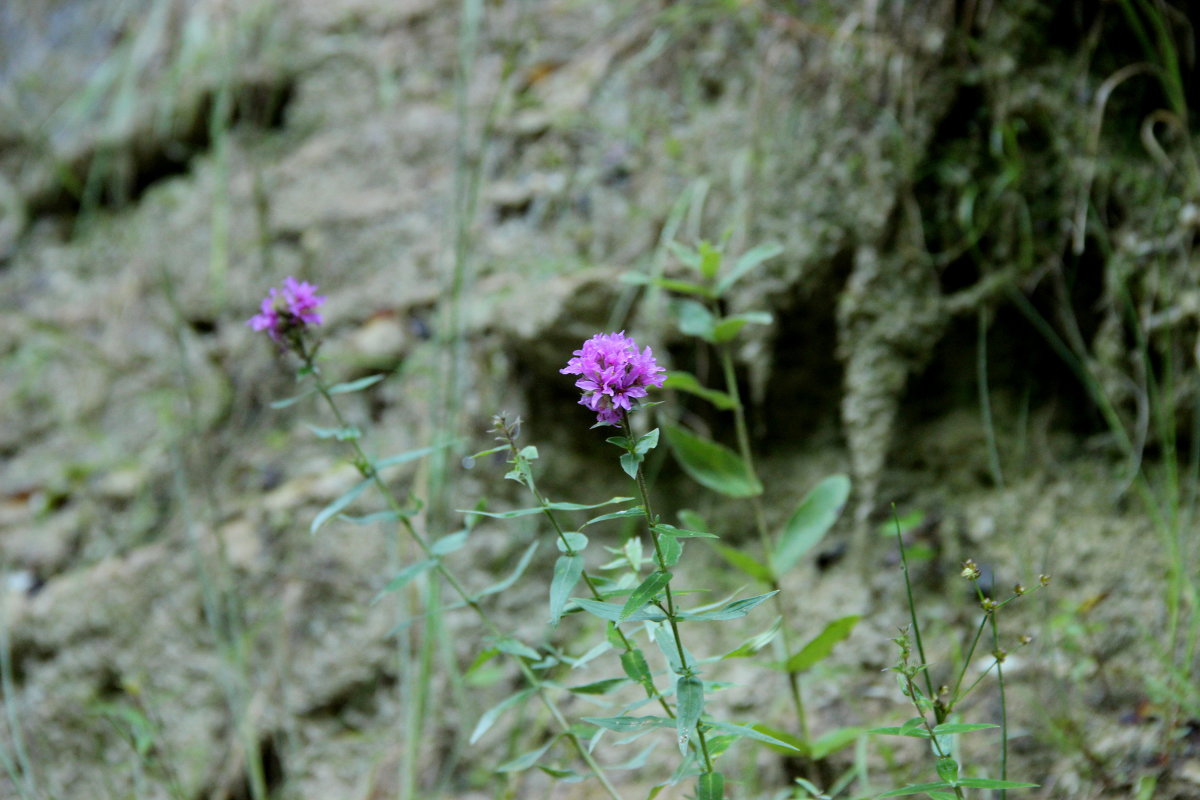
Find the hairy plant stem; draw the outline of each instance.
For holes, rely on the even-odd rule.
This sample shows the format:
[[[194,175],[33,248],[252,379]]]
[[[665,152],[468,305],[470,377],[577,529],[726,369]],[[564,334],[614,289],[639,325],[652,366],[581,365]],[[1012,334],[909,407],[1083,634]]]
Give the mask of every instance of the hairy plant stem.
[[[491,616],[467,590],[453,573],[445,567],[423,535],[414,527],[405,510],[384,482],[357,440],[352,438],[347,441],[355,456],[355,462],[363,476],[372,480],[405,532],[427,558],[433,562],[434,568],[466,605],[474,611],[490,634],[500,639],[505,638],[503,631],[494,621]],[[512,655],[512,659],[516,662],[525,680],[536,692],[562,732],[603,787],[607,795],[614,800],[624,800],[600,766],[574,732],[553,699],[549,695],[546,687],[521,656]],[[305,364],[305,369],[312,376],[317,390],[329,408],[340,427],[347,428],[346,421],[313,360],[313,354],[302,341],[297,349]]]
[[[718,347],[727,393],[732,398],[736,433],[740,455],[751,477],[756,483],[760,483],[755,467],[745,416],[745,410],[740,398],[731,349],[727,343]],[[776,592],[772,601],[780,617],[786,619],[786,613],[779,578],[771,562],[772,544],[760,494],[750,498],[764,563],[768,572],[770,589]],[[790,694],[802,740],[807,743],[810,737],[809,729],[799,681],[799,673],[789,668],[786,672]],[[791,635],[788,625],[784,624],[780,628],[782,650],[786,659],[792,654]]]
[[[655,551],[655,558],[658,569],[665,573],[667,569],[661,547],[645,478],[642,461],[637,461],[636,480],[648,529]],[[669,625],[675,642],[680,663],[685,675],[694,675],[694,671],[686,656],[680,635],[672,591],[668,582],[664,588],[665,608]],[[698,721],[695,728],[701,756],[704,762],[706,773],[713,773],[713,767],[702,723]],[[627,413],[622,413],[622,424],[630,450],[633,454],[634,442],[633,434]]]

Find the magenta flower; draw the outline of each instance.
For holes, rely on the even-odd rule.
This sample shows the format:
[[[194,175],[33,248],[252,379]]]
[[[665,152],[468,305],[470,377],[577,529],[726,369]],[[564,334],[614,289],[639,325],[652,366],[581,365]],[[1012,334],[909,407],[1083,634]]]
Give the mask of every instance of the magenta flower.
[[[259,313],[246,322],[255,331],[266,331],[275,342],[283,343],[289,337],[303,332],[308,326],[321,324],[323,320],[321,315],[314,310],[325,302],[325,297],[315,295],[318,287],[290,276],[285,278],[282,290],[271,288],[267,297],[262,300]]]
[[[622,333],[598,334],[584,342],[582,349],[574,351],[574,356],[559,373],[581,375],[574,385],[583,391],[583,396],[579,403],[597,413],[598,424],[618,425],[621,420],[621,414],[632,409],[632,400],[645,397],[649,386],[661,387],[665,380],[665,369],[658,365],[649,346],[639,353],[635,341]]]

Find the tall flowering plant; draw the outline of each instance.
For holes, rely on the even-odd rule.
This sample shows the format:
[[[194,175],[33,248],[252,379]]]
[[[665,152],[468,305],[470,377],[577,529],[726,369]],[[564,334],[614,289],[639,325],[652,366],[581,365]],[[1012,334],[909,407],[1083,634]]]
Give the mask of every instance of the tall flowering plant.
[[[527,685],[517,695],[521,700],[537,695],[560,730],[555,739],[562,738],[611,800],[622,800],[622,796],[563,715],[550,688],[536,670],[541,660],[537,652],[502,629],[480,599],[503,591],[519,578],[531,561],[533,547],[526,551],[511,575],[494,585],[478,590],[469,589],[446,564],[446,558],[466,544],[471,527],[437,537],[417,529],[412,520],[414,509],[399,498],[383,478],[383,472],[430,454],[436,447],[427,447],[380,459],[370,457],[361,443],[362,433],[357,426],[348,425],[335,396],[367,389],[385,378],[383,374],[332,385],[327,383],[316,363],[316,347],[310,342],[315,329],[324,319],[317,310],[326,299],[316,294],[317,286],[288,277],[281,288],[272,288],[260,304],[260,311],[246,322],[249,328],[266,333],[280,348],[296,355],[302,363],[297,378],[310,384],[301,394],[272,404],[276,408],[286,407],[315,394],[322,399],[338,425],[334,427],[308,426],[318,437],[342,441],[352,452],[361,480],[317,514],[310,527],[312,534],[336,517],[356,524],[390,523],[411,539],[425,558],[400,570],[385,586],[375,601],[400,590],[427,571],[438,575],[479,618],[487,639],[494,643],[493,655],[503,652],[513,658]],[[371,488],[381,497],[387,508],[355,518],[342,513]],[[497,714],[492,712],[479,721],[472,742],[490,727]]]

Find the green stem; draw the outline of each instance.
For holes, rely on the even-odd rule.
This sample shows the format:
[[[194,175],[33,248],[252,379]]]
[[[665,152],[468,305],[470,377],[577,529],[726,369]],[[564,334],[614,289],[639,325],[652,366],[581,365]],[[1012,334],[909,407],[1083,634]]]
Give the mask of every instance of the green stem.
[[[548,501],[537,488],[531,473],[526,473],[527,482],[526,487],[531,493],[554,529],[567,557],[581,555],[572,548]],[[675,713],[671,706],[657,689],[643,684],[648,698],[656,700],[669,718],[675,719]],[[516,445],[514,432],[506,425],[500,425],[501,436],[508,446],[514,461],[522,458]],[[585,568],[580,575],[595,600],[601,601],[605,599],[595,584],[593,579]],[[613,629],[622,644],[624,652],[632,653],[636,648],[619,628],[614,624]]]
[[[914,639],[922,666],[927,664],[915,608],[908,564],[900,527],[894,504],[893,505],[893,513],[898,544],[900,554],[908,604],[910,612],[910,617],[913,628]],[[926,668],[923,670],[928,696],[932,700],[935,696],[931,679]]]
[[[348,443],[355,453],[356,461],[379,490],[390,510],[394,512],[405,532],[421,551],[423,555],[434,563],[434,568],[466,605],[474,611],[490,634],[498,638],[504,638],[503,632],[474,596],[470,594],[453,573],[448,570],[436,555],[427,541],[414,527],[400,504],[374,468],[356,439],[349,439]],[[522,658],[512,655],[528,685],[533,687],[563,733],[613,800],[622,800],[621,796],[586,747],[572,730],[556,704],[549,696],[546,687]],[[340,428],[347,427],[344,417],[321,377],[310,353],[301,342],[298,349],[308,371],[312,374],[317,390],[331,411]]]
[[[758,483],[745,415],[745,410],[740,398],[731,349],[728,344],[719,347],[719,352],[727,394],[732,398],[736,434],[740,455],[752,479]],[[769,575],[769,588],[776,593],[772,599],[780,618],[787,618],[780,581],[771,562],[772,542],[766,521],[761,497],[757,495],[750,498],[764,563]],[[809,742],[810,734],[797,671],[788,669],[786,673],[791,697],[802,741]],[[792,654],[791,637],[789,625],[780,626],[780,640],[785,660]]]
[[[641,499],[644,514],[655,552],[655,559],[659,570],[667,572],[649,496],[641,460],[637,462],[636,481]],[[675,642],[680,663],[686,676],[694,674],[692,666],[688,661],[682,644],[670,582],[663,588],[667,617]],[[713,769],[702,722],[698,721],[695,727],[698,742],[706,773],[711,773]],[[632,430],[627,413],[622,413],[622,422],[630,454],[634,452],[634,442]]]

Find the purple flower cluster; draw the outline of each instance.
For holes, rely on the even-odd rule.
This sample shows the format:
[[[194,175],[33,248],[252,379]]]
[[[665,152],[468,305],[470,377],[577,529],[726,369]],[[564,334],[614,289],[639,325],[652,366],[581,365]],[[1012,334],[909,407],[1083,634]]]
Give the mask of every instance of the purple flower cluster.
[[[314,310],[325,302],[325,297],[315,295],[318,287],[290,276],[285,279],[282,290],[271,288],[267,297],[262,300],[259,313],[246,322],[255,331],[266,331],[274,341],[281,343],[289,336],[303,331],[308,325],[318,325],[322,323],[322,316]]]
[[[574,356],[560,373],[582,376],[574,384],[584,392],[580,404],[596,412],[599,424],[618,425],[621,420],[621,413],[632,410],[631,400],[647,396],[647,386],[661,387],[665,380],[665,369],[658,365],[648,346],[639,354],[636,342],[622,333],[598,334],[584,342],[582,349],[574,351]]]

